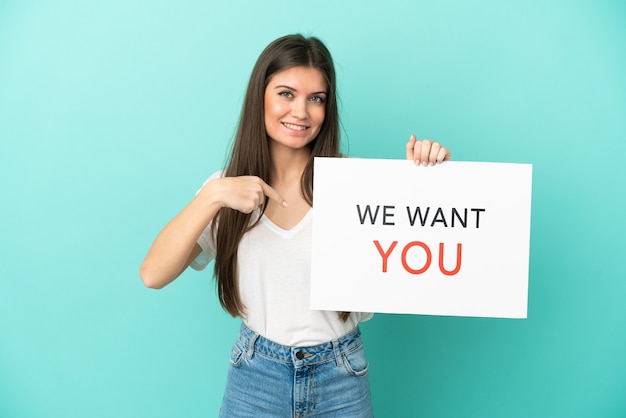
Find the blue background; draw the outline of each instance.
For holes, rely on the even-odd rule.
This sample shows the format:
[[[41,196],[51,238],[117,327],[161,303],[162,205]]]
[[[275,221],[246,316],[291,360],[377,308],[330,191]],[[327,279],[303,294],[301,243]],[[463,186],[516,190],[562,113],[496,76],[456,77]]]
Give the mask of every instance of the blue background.
[[[529,312],[527,320],[379,315],[363,326],[369,357],[375,410],[378,417],[626,417],[626,270],[624,266],[626,95],[626,4],[621,1],[452,1],[318,2],[284,1],[242,2],[117,0],[101,1],[40,0],[0,0],[0,416],[4,418],[47,417],[216,417],[223,390],[229,353],[239,323],[220,309],[209,272],[188,272],[161,292],[142,287],[137,268],[156,234],[192,197],[205,178],[223,165],[235,128],[249,73],[259,53],[273,38],[296,32],[318,36],[328,45],[337,63],[346,153],[361,157],[403,158],[403,145],[412,132],[450,146],[455,160],[533,163],[533,184]]]

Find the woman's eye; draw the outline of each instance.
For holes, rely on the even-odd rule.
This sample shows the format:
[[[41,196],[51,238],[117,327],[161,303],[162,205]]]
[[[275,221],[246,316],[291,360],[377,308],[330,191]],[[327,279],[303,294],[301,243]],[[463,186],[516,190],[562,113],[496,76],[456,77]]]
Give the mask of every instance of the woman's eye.
[[[286,90],[284,91],[279,92],[279,95],[285,97],[289,98],[293,96],[291,92]]]
[[[316,103],[322,103],[324,102],[324,98],[320,96],[313,96],[312,98],[311,96],[311,101],[315,102]]]

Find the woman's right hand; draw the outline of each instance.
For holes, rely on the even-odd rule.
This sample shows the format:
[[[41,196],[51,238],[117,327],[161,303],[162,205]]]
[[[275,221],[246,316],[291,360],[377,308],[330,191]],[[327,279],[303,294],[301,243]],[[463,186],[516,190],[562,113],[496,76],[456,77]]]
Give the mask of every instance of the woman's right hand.
[[[201,249],[197,243],[198,238],[217,213],[221,207],[229,207],[244,213],[249,213],[265,203],[266,196],[285,207],[287,204],[280,194],[258,177],[252,176],[218,178],[210,181],[209,180],[190,203],[163,228],[154,241],[140,268],[140,275],[144,284],[148,287],[155,288],[161,288],[177,278],[199,254]]]
[[[265,198],[267,197],[273,200],[281,206],[286,207],[287,203],[282,196],[260,178],[256,176],[239,176],[237,177],[223,177],[209,181],[200,191],[199,195],[204,196],[213,201],[219,203],[221,207],[228,207],[244,213],[250,213],[257,208],[265,204]]]

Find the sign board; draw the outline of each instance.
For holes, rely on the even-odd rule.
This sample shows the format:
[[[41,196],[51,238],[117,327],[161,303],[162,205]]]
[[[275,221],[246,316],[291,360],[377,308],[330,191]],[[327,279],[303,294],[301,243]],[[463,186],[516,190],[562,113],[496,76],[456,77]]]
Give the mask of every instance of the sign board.
[[[512,318],[527,318],[527,311],[532,169],[531,164],[448,162],[430,167],[416,166],[412,161],[345,158],[315,158],[311,296],[311,308],[323,310]]]

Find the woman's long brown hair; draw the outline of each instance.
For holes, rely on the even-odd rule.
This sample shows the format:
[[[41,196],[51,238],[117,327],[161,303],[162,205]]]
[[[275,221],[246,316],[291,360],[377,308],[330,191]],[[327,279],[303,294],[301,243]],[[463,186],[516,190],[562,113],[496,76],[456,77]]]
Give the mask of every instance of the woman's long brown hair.
[[[318,136],[308,145],[312,153],[301,178],[301,193],[307,202],[312,206],[313,194],[313,157],[338,157],[340,144],[339,123],[336,96],[336,80],[334,66],[331,55],[328,50],[319,39],[312,37],[306,38],[301,35],[288,35],[274,41],[266,47],[259,57],[253,69],[247,89],[229,162],[225,170],[224,176],[255,175],[270,184],[270,158],[268,141],[264,121],[264,96],[266,87],[274,73],[293,67],[302,66],[316,68],[324,75],[328,90],[324,120]],[[229,208],[221,208],[212,222],[212,227],[215,232],[216,252],[214,271],[217,282],[219,300],[224,309],[233,316],[245,316],[245,307],[240,299],[237,280],[238,275],[237,264],[238,246],[245,232],[254,227],[258,222],[251,224],[251,214],[245,214]],[[339,315],[344,322],[348,317],[349,313],[344,312]]]

